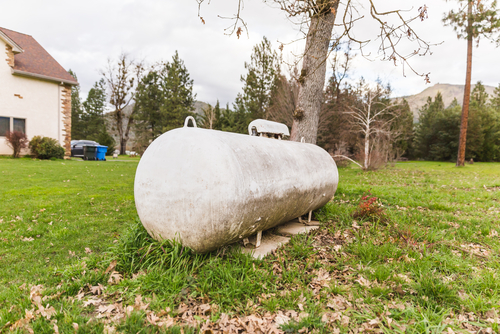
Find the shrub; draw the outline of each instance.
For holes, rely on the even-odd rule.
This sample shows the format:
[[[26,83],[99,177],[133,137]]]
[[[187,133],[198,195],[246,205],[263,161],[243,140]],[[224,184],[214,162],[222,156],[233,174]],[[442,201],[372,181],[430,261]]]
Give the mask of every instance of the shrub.
[[[59,145],[58,141],[52,138],[39,136],[35,136],[29,143],[29,147],[34,158],[43,159],[53,159],[51,158],[63,159],[65,151],[63,147]]]
[[[6,138],[8,146],[10,146],[13,150],[13,158],[19,158],[20,153],[21,149],[26,148],[28,143],[28,141],[27,137],[23,132],[19,131],[8,131],[6,134]]]

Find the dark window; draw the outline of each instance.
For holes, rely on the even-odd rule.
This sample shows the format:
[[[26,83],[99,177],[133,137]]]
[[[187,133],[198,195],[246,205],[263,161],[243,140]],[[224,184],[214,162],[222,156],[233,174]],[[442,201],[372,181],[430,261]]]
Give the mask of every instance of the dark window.
[[[15,131],[19,131],[23,133],[25,133],[25,119],[20,119],[14,118],[13,123],[14,132]]]
[[[6,134],[9,130],[10,132],[10,118],[8,117],[0,117],[0,136],[6,136]]]

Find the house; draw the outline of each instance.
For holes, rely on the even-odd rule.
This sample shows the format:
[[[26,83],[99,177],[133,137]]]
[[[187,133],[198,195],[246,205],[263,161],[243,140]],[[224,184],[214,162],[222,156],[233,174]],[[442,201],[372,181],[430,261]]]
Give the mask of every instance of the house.
[[[71,149],[71,87],[79,83],[31,36],[0,27],[0,155],[7,155],[12,154],[12,149],[7,145],[5,135],[7,131],[23,131],[29,139],[37,135],[54,138],[65,148],[65,156],[69,158]]]

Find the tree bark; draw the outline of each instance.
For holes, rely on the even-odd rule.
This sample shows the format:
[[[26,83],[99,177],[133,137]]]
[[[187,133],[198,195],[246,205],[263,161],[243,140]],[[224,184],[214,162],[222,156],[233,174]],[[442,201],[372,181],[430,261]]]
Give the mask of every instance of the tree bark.
[[[371,93],[369,93],[368,102],[368,116],[366,120],[365,140],[364,155],[364,170],[368,170],[369,166],[369,162],[370,150],[369,151],[371,128],[370,130],[371,117],[370,112],[371,114],[371,102],[372,104],[371,97]]]
[[[468,16],[467,39],[467,54],[466,77],[463,104],[462,110],[461,123],[458,154],[456,166],[464,166],[465,159],[466,141],[468,121],[469,106],[470,102],[471,81],[472,59],[473,38],[472,27],[472,6],[473,0],[469,0],[468,5]]]
[[[124,143],[123,134],[123,117],[122,110],[116,110],[115,113],[115,117],[118,135],[119,138],[120,152],[121,155],[125,154],[126,140]]]
[[[294,113],[290,140],[301,141],[302,136],[306,142],[316,144],[320,112],[325,79],[327,60],[331,37],[339,1],[340,0],[328,1],[324,1],[316,0],[316,6],[319,11],[312,16],[309,29],[307,36],[302,68],[299,80],[300,85],[299,90],[297,107]]]

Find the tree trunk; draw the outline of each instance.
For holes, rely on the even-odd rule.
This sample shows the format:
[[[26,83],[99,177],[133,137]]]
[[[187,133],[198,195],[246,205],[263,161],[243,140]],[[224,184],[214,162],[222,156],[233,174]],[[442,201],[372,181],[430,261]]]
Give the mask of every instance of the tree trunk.
[[[327,59],[333,27],[339,2],[339,0],[335,0],[331,1],[327,0],[322,1],[317,0],[316,5],[318,12],[312,16],[309,29],[307,36],[302,68],[299,80],[300,85],[299,90],[297,107],[294,113],[290,140],[299,141],[304,137],[305,142],[316,144],[320,112],[326,71]]]
[[[464,166],[465,159],[466,141],[469,107],[470,102],[471,80],[472,56],[473,41],[472,26],[472,6],[473,0],[469,0],[468,5],[468,17],[467,40],[468,45],[467,48],[467,54],[466,77],[463,104],[462,110],[461,123],[459,143],[458,156],[456,166]]]
[[[115,117],[118,135],[119,138],[120,152],[121,155],[125,154],[126,140],[124,143],[123,124],[123,117],[122,110],[116,110],[114,115]]]
[[[367,132],[365,138],[364,158],[364,169],[368,171],[369,163],[369,126],[368,124]]]

